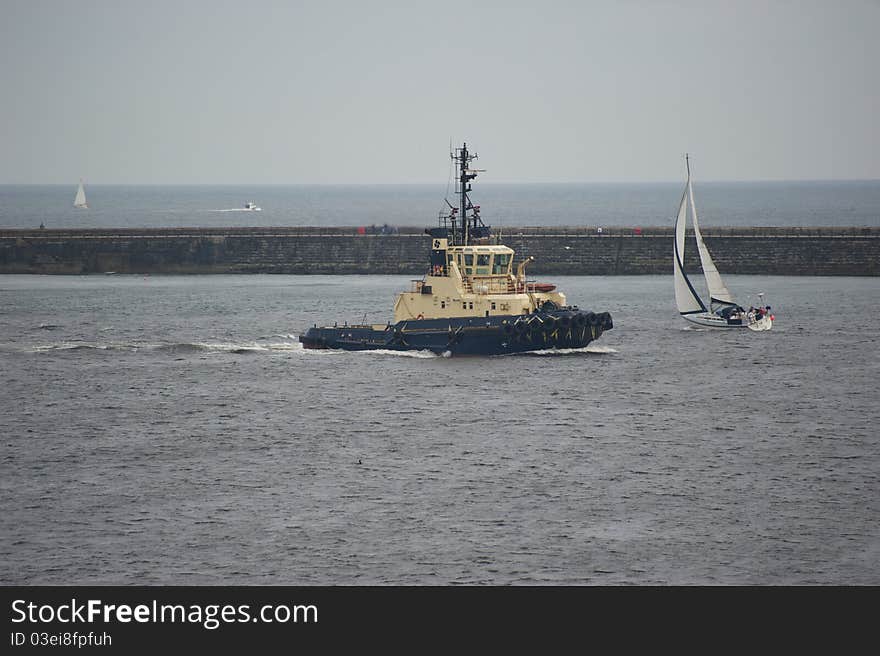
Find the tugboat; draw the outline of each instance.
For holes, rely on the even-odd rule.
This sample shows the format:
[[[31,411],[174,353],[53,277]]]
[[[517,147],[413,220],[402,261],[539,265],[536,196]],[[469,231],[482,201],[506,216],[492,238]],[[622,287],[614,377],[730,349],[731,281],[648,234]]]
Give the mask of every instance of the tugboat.
[[[441,215],[438,227],[424,230],[431,240],[429,267],[422,279],[413,281],[411,290],[398,293],[394,307],[394,323],[365,325],[361,324],[310,328],[298,339],[306,349],[376,350],[424,350],[444,355],[495,355],[557,349],[583,348],[613,326],[610,314],[582,310],[566,303],[566,296],[549,283],[536,283],[525,278],[525,267],[535,259],[530,256],[519,263],[514,273],[514,250],[495,241],[480,216],[480,206],[471,203],[472,180],[483,170],[471,168],[471,162],[478,158],[464,145],[450,154],[459,172],[455,193],[460,197],[457,208],[447,201],[449,212]]]

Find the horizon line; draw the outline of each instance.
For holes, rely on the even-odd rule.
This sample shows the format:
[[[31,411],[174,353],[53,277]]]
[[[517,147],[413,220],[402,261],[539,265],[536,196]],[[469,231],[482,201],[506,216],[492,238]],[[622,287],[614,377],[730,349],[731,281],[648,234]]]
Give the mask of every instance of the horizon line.
[[[446,186],[446,182],[99,182],[89,182],[84,177],[81,180],[84,185],[162,187],[177,186],[231,187],[236,186],[281,187],[299,186],[324,187],[347,186],[351,187],[366,186],[374,187],[389,186],[399,187],[404,186]],[[552,185],[650,185],[683,184],[687,180],[590,180],[588,181],[482,181],[479,186]],[[771,179],[709,179],[694,181],[703,184],[807,183],[850,182],[880,182],[880,178],[775,178]],[[79,186],[79,179],[75,182],[0,182],[0,186]]]

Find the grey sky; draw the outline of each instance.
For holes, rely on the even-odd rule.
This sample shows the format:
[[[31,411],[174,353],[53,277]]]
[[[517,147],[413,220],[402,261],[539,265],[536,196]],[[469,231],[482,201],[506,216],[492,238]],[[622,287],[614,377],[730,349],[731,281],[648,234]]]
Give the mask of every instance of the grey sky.
[[[92,183],[390,183],[447,181],[449,141],[467,140],[479,153],[484,182],[615,181],[681,180],[685,150],[694,154],[695,175],[702,180],[808,179],[880,179],[880,1],[700,2],[498,2],[445,0],[428,2],[94,1],[63,2],[0,0],[0,183],[68,183],[82,177]]]

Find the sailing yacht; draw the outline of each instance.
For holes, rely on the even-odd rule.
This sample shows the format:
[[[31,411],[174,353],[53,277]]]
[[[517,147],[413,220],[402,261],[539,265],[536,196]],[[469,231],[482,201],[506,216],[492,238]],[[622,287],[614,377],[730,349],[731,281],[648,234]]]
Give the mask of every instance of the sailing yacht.
[[[763,306],[763,293],[759,294],[760,306],[747,311],[735,302],[721,277],[703,240],[699,227],[690,172],[689,158],[686,154],[687,182],[680,203],[675,225],[675,238],[673,254],[674,284],[676,305],[680,314],[686,321],[702,326],[724,328],[748,328],[754,331],[770,330],[774,319],[770,306]],[[684,270],[685,242],[688,208],[693,222],[693,230],[709,295],[708,307],[694,287]]]
[[[83,184],[81,179],[79,185],[74,201],[74,207],[81,209],[88,209]]]

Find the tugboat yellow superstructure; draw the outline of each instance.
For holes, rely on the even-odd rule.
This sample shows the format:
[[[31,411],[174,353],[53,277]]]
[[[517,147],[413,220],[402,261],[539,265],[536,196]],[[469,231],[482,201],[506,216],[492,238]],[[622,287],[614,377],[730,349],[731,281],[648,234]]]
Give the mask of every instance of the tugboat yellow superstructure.
[[[413,281],[411,289],[398,294],[394,307],[394,323],[383,325],[352,325],[310,328],[300,339],[305,348],[428,350],[439,353],[485,355],[523,352],[556,348],[579,348],[585,346],[613,327],[609,312],[595,313],[567,305],[565,296],[551,284],[527,281],[525,270],[532,258],[523,259],[514,270],[514,251],[507,246],[491,243],[491,231],[480,218],[480,206],[470,201],[471,182],[480,172],[469,167],[477,155],[469,153],[465,144],[451,153],[459,172],[456,191],[461,202],[441,218],[439,227],[425,230],[432,240],[428,270],[422,279]]]

